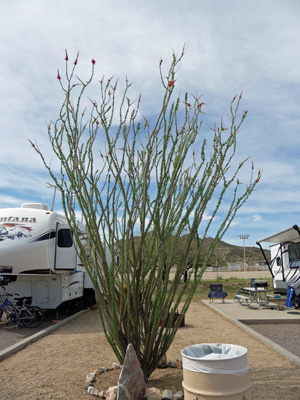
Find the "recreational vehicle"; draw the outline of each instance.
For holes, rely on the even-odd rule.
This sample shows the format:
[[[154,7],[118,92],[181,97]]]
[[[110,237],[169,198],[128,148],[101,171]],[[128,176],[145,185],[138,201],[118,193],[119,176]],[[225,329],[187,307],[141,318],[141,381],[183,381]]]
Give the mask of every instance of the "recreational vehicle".
[[[293,227],[261,240],[257,242],[258,245],[263,253],[273,279],[273,288],[275,293],[282,294],[287,294],[288,287],[290,287],[293,293],[293,303],[296,308],[300,308],[300,228],[295,224]],[[261,243],[266,242],[273,243],[270,247],[271,255],[271,262],[268,261],[265,255]]]
[[[0,210],[0,277],[9,283],[6,291],[17,293],[21,296],[32,296],[32,304],[45,309],[56,309],[63,304],[89,297],[94,293],[92,284],[77,254],[70,230],[65,217],[57,212],[49,211],[44,204],[27,203],[18,208],[9,208]]]

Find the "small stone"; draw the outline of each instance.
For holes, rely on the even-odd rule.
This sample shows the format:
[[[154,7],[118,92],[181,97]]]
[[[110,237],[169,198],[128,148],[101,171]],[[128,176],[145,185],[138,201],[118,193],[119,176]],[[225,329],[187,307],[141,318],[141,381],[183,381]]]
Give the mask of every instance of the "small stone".
[[[118,386],[115,386],[108,388],[106,392],[105,393],[105,398],[108,400],[116,400],[117,396],[118,388]]]
[[[173,397],[174,400],[183,400],[184,398],[184,393],[182,391],[178,391],[178,393],[177,391]]]
[[[88,389],[88,393],[94,396],[95,397],[99,397],[99,391],[95,388],[92,386],[91,385]]]
[[[182,362],[181,358],[178,357],[176,360],[177,366],[177,368],[182,369]]]
[[[105,392],[104,391],[100,391],[99,393],[99,397],[104,398],[105,398]]]
[[[104,371],[102,371],[102,368],[98,368],[95,370],[94,371],[95,376],[98,375],[102,374]]]
[[[95,380],[95,374],[96,373],[93,372],[89,373],[86,377],[86,381],[94,382]]]
[[[117,370],[121,369],[121,366],[115,363],[111,364],[113,365],[113,369]]]
[[[168,363],[168,367],[171,368],[177,368],[177,362],[171,361],[169,362]]]
[[[163,391],[162,394],[162,399],[165,400],[172,400],[173,398],[173,394],[171,390],[167,389]]]
[[[86,377],[86,379],[84,387],[87,391],[89,387],[89,386],[93,386],[92,384],[95,380],[95,373],[89,373]]]
[[[85,390],[88,390],[89,387],[94,385],[91,383],[93,382],[87,381],[86,381],[84,386]]]
[[[160,390],[156,388],[152,387],[154,388],[150,388],[146,389],[146,396],[147,400],[162,400],[162,396]]]
[[[167,357],[166,353],[165,353],[160,360],[158,364],[158,368],[159,367],[163,364],[167,364]]]
[[[163,363],[159,365],[158,364],[158,368],[163,369],[168,368],[168,364],[167,363]]]

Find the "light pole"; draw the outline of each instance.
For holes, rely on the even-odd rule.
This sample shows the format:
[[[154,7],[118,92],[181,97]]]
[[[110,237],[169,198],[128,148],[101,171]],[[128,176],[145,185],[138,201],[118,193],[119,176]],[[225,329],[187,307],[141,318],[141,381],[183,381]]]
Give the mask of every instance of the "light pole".
[[[248,234],[244,235],[238,235],[239,238],[243,240],[243,244],[244,256],[244,270],[245,272],[246,265],[246,261],[245,246],[245,239],[248,239],[250,235],[246,235]]]

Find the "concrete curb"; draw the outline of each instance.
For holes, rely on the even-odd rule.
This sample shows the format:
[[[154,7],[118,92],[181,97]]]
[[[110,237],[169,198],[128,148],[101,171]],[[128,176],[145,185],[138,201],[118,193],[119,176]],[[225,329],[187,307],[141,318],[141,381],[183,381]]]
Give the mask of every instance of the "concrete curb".
[[[55,330],[59,328],[72,320],[78,317],[82,314],[90,310],[88,308],[87,310],[83,310],[75,314],[74,314],[67,318],[36,333],[7,348],[7,349],[0,351],[0,361],[12,355],[26,347],[26,346],[51,333]]]
[[[238,320],[236,320],[232,318],[228,315],[222,311],[214,307],[213,306],[212,304],[203,302],[201,303],[205,305],[217,312],[221,315],[230,320],[236,325],[262,342],[277,352],[284,356],[288,359],[293,362],[297,365],[300,366],[300,358],[269,339],[252,329],[248,326]],[[262,323],[261,319],[258,323]],[[252,325],[255,322],[251,321]]]

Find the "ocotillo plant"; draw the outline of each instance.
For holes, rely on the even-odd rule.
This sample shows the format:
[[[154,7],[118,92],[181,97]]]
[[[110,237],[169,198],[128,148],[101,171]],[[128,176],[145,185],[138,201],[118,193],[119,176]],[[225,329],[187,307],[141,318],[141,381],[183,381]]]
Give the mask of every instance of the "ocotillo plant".
[[[57,77],[65,97],[57,120],[48,125],[49,140],[60,165],[59,171],[52,167],[36,143],[31,142],[51,175],[54,185],[60,190],[62,203],[82,260],[93,283],[100,316],[106,337],[118,359],[122,364],[127,344],[133,344],[147,380],[169,347],[186,312],[212,252],[230,225],[238,210],[249,197],[260,178],[260,171],[255,178],[253,164],[249,168],[249,182],[245,186],[240,183],[238,176],[246,160],[235,164],[237,137],[247,113],[238,112],[241,96],[235,97],[230,104],[231,125],[227,130],[222,123],[214,128],[209,142],[200,135],[201,120],[204,104],[201,99],[187,95],[182,99],[174,93],[178,65],[184,55],[184,51],[178,56],[174,55],[165,79],[162,60],[159,65],[163,96],[160,110],[155,120],[140,115],[141,97],[134,102],[129,99],[130,84],[127,79],[119,99],[117,81],[112,79],[100,79],[99,100],[91,99],[88,91],[93,81],[96,61],[92,60],[91,76],[86,83],[74,75],[79,56],[71,66],[66,52],[66,73],[63,79],[59,72]],[[79,231],[76,219],[76,209],[81,209],[86,232]],[[213,234],[213,239],[203,255],[203,238]],[[179,254],[176,247],[184,234],[184,245]],[[172,319],[179,308],[180,316],[172,328]],[[192,246],[194,257],[190,257]]]

